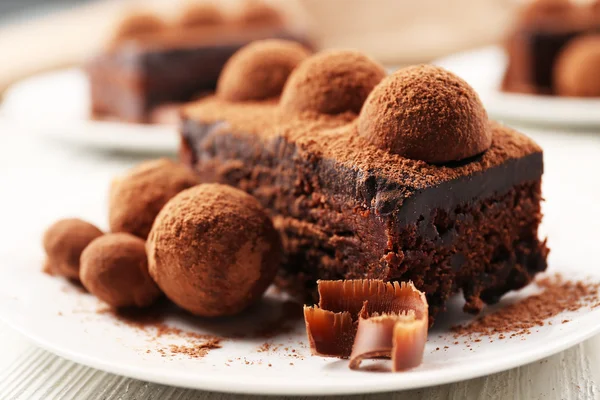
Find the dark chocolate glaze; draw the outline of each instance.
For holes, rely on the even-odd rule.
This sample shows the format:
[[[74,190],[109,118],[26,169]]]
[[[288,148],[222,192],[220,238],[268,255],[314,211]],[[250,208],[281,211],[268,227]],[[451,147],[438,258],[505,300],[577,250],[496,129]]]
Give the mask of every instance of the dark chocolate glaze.
[[[387,176],[378,175],[378,171],[362,171],[348,168],[330,159],[320,159],[315,163],[314,171],[320,182],[320,186],[327,194],[338,196],[343,195],[360,205],[373,204],[373,211],[381,217],[393,215],[398,224],[407,224],[416,222],[423,216],[428,216],[433,209],[451,210],[459,204],[467,204],[492,195],[502,195],[516,185],[525,182],[539,180],[543,173],[543,153],[537,152],[521,158],[510,159],[499,166],[422,189],[418,189],[405,182],[390,182]],[[186,120],[182,129],[183,139],[192,150],[193,158],[189,161],[193,166],[208,154],[218,154],[218,148],[207,148],[205,138],[213,136],[215,132],[222,135],[227,129],[226,123],[206,124]],[[280,137],[276,137],[275,142],[285,140]],[[236,138],[245,135],[237,133]],[[302,157],[294,153],[295,158]],[[239,151],[243,152],[242,146]]]

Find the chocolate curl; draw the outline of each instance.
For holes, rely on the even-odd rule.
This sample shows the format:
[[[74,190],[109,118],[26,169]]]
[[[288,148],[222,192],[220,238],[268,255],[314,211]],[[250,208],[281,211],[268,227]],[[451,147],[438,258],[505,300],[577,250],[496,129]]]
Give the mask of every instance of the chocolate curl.
[[[351,369],[358,369],[363,359],[384,357],[392,359],[392,368],[394,372],[413,368],[421,364],[427,336],[427,329],[428,325],[426,319],[417,319],[413,311],[400,314],[386,314],[373,316],[369,318],[360,317],[349,365]]]
[[[318,281],[318,289],[320,298],[319,307],[323,309],[338,312],[348,311],[356,319],[365,302],[367,302],[367,311],[370,315],[377,313],[384,314],[398,314],[405,311],[414,310],[417,319],[426,318],[428,314],[428,307],[424,293],[417,290],[411,282],[385,282],[381,280],[338,280],[336,281]]]
[[[312,307],[304,306],[304,312],[307,334],[311,350],[314,355],[327,356],[346,358],[350,356],[356,331],[356,327],[353,323],[350,313],[346,312],[342,312],[336,313],[316,307]]]
[[[395,324],[393,334],[392,363],[392,370],[395,372],[410,369],[419,366],[422,361],[428,334],[428,322],[427,318],[415,319],[412,321],[405,321],[401,319]]]
[[[387,357],[392,359],[393,371],[399,371],[415,367],[421,363],[427,338],[428,324],[428,305],[424,293],[416,289],[412,282],[392,283],[379,280],[355,280],[339,281],[317,281],[320,298],[319,307],[304,307],[304,312],[308,336],[313,354],[327,356],[350,357],[350,368],[357,369],[364,358]]]

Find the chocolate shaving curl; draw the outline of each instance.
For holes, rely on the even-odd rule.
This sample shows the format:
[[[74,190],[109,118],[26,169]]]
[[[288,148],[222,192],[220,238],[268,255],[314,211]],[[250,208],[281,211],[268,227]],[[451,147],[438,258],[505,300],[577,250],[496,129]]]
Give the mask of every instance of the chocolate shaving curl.
[[[360,316],[349,365],[351,369],[358,369],[363,359],[384,357],[392,359],[392,368],[394,372],[413,368],[421,364],[427,337],[428,324],[426,318],[417,319],[413,310],[405,313],[376,315],[369,317]]]
[[[339,281],[317,281],[320,297],[319,306],[305,307],[304,311],[307,333],[313,354],[323,356],[350,357],[350,368],[357,369],[364,358],[387,357],[393,360],[393,371],[400,371],[418,366],[421,362],[427,337],[428,323],[428,305],[424,294],[415,288],[412,282],[385,282],[381,280],[353,280]]]
[[[356,332],[356,327],[349,312],[344,312],[336,313],[319,308],[315,306],[311,307],[305,306],[304,311],[308,340],[313,354],[323,356],[341,357],[346,358],[350,356],[354,339]]]

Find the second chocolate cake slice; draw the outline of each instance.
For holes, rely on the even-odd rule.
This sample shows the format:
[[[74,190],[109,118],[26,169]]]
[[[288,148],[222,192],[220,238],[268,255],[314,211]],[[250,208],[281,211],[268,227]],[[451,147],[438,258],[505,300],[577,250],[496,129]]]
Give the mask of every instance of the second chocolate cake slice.
[[[528,137],[489,120],[477,96],[465,82],[438,67],[422,66],[401,70],[387,77],[383,69],[370,59],[356,52],[328,52],[309,57],[298,66],[287,80],[281,97],[256,101],[226,101],[220,93],[188,106],[183,112],[181,158],[206,180],[229,184],[249,192],[268,208],[283,238],[287,258],[276,281],[280,287],[303,298],[313,296],[317,280],[374,278],[397,281],[412,280],[428,297],[431,317],[444,309],[447,298],[461,290],[466,300],[465,311],[479,312],[485,303],[496,303],[505,292],[523,287],[546,268],[547,247],[538,239],[543,163],[542,150]],[[260,69],[267,76],[278,76],[280,58],[274,57],[272,63]],[[248,76],[243,84],[261,86],[268,82]]]

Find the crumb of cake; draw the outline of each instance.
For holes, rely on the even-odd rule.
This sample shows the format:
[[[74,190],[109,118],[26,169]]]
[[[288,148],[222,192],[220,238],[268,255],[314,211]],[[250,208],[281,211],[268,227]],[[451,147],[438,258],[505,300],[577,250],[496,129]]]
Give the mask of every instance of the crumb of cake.
[[[109,224],[112,232],[128,232],[145,240],[158,213],[167,202],[171,198],[181,191],[198,184],[199,180],[195,174],[185,166],[165,158],[154,160],[146,161],[131,169],[124,175],[114,180],[111,186],[109,198]]]
[[[536,279],[535,283],[541,289],[540,293],[528,297],[475,320],[469,324],[453,326],[455,337],[464,336],[475,337],[486,336],[496,336],[500,339],[516,337],[524,337],[531,334],[532,328],[548,325],[552,325],[552,321],[546,321],[565,311],[575,311],[583,307],[589,307],[597,300],[600,293],[600,283],[567,280],[559,274]]]
[[[90,243],[83,252],[81,256],[81,281],[88,291],[114,308],[127,307],[145,307],[150,305],[160,296],[161,292],[148,274],[148,266],[144,240],[127,233],[112,233],[100,237]]]
[[[84,249],[95,239],[105,234],[94,225],[80,219],[74,218],[60,220],[52,224],[45,232],[43,238],[43,245],[46,255],[46,259],[43,267],[43,271],[51,275],[57,275],[66,277],[75,280],[79,281],[80,263],[80,256]]]
[[[591,34],[593,35],[582,36],[571,40],[563,49],[557,58],[554,70],[554,84],[558,95],[566,96],[587,97],[600,97],[600,60],[600,34]]]
[[[359,113],[366,98],[373,89],[386,75],[385,69],[375,61],[360,52],[358,51],[323,51],[310,57],[303,62],[293,71],[284,88],[281,100],[281,109],[287,113],[297,113],[308,112],[322,114],[341,114],[345,112]]]
[[[492,141],[492,131],[489,125],[487,114],[476,92],[463,80],[454,74],[439,67],[428,65],[420,65],[401,69],[383,80],[370,94],[366,101],[359,118],[359,133],[366,138],[377,147],[408,158],[433,163],[443,163],[462,160],[479,154],[490,148]]]
[[[137,37],[143,35],[160,31],[166,28],[166,24],[164,20],[154,13],[144,11],[129,13],[119,24],[115,31],[112,41],[114,42]]]
[[[281,25],[284,21],[283,17],[280,11],[260,0],[245,0],[242,5],[236,19],[237,22],[244,25]]]
[[[188,27],[204,26],[221,24],[225,22],[225,18],[220,8],[214,4],[206,1],[194,2],[186,5],[179,17],[177,21],[178,25]]]
[[[235,188],[218,184],[202,184],[179,193],[166,204],[157,217],[147,242],[148,257],[150,274],[169,299],[184,309],[196,315],[210,317],[232,315],[237,314],[260,299],[273,280],[281,260],[281,243],[279,235],[266,212],[255,198]]]
[[[220,98],[234,102],[269,99],[279,96],[290,74],[296,67],[301,62],[310,55],[310,51],[297,42],[277,39],[268,39],[254,42],[242,48],[231,57],[225,65],[218,80],[216,94]]]

